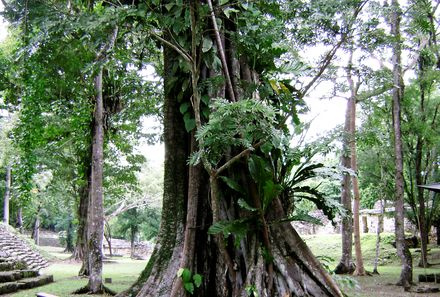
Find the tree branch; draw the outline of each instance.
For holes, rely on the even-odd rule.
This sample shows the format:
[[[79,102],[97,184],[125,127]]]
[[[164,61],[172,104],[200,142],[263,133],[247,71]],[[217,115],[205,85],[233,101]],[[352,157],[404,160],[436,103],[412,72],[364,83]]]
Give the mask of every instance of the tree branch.
[[[248,148],[244,150],[226,162],[226,163],[216,170],[215,171],[215,175],[217,178],[219,174],[230,167],[230,166],[241,158],[247,155],[254,150],[264,144],[264,141],[260,141],[251,148]]]
[[[216,21],[216,17],[215,14],[211,0],[207,0],[211,15],[213,26],[219,53],[223,68],[223,71],[226,79],[226,83],[228,88],[228,91],[231,101],[236,102],[236,99],[229,70],[227,63],[226,58],[225,52],[223,47],[219,31]]]
[[[328,67],[333,59],[337,51],[342,45],[346,40],[348,36],[348,32],[350,31],[351,27],[359,14],[363,7],[367,1],[362,1],[359,5],[355,10],[352,17],[351,21],[347,24],[346,28],[346,32],[342,33],[340,41],[335,45],[333,47],[326,55],[322,61],[317,73],[309,83],[305,86],[301,92],[303,98],[321,76]]]
[[[163,38],[157,34],[153,32],[149,33],[155,38],[166,45],[172,48],[173,49],[189,63],[193,63],[192,58],[186,53],[181,49],[179,47]]]

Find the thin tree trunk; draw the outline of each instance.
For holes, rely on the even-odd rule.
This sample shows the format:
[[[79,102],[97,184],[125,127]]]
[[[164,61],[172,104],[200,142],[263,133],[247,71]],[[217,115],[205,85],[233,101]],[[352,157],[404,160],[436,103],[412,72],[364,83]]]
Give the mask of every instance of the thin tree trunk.
[[[89,189],[87,221],[87,251],[89,275],[87,286],[76,291],[77,294],[83,293],[98,294],[105,292],[112,294],[115,293],[103,286],[102,278],[104,225],[103,190],[103,174],[104,152],[104,109],[103,86],[103,67],[101,64],[94,79],[95,98],[93,120],[91,179]],[[107,56],[108,52],[113,49],[118,33],[117,25],[113,30],[108,42],[102,46],[96,57],[96,62],[102,63]]]
[[[398,0],[392,0],[391,31],[393,38],[394,36],[392,61],[393,65],[393,88],[392,92],[393,108],[394,147],[396,172],[395,177],[395,228],[397,253],[401,260],[402,268],[400,277],[397,284],[408,288],[412,285],[412,258],[409,249],[405,244],[404,223],[404,187],[403,164],[403,155],[401,133],[401,101],[403,97],[404,86],[402,77],[401,58],[401,49],[400,26],[401,12]]]
[[[22,209],[23,208],[19,207],[17,213],[17,222],[16,226],[20,233],[22,233],[23,229],[23,220]]]
[[[109,252],[109,256],[112,257],[113,257],[112,246],[112,239],[111,230],[109,225],[107,221],[105,221],[105,227],[107,231],[107,234],[104,230],[104,236],[106,241],[107,241]]]
[[[424,193],[424,189],[420,187],[417,187],[417,195],[418,199],[419,211],[417,216],[418,220],[418,226],[420,234],[421,240],[421,256],[420,261],[418,265],[425,268],[428,266],[427,257],[428,231],[426,219],[425,198]],[[423,158],[424,136],[418,133],[416,141],[415,172],[416,186],[425,184],[423,176],[422,162]],[[419,110],[421,118],[421,122],[425,123],[426,119],[425,108],[425,92],[427,88],[426,83],[422,81],[426,79],[426,69],[421,57],[419,57],[419,76],[420,84],[419,82],[420,94],[420,103]]]
[[[353,48],[351,44],[350,51],[350,56],[347,71],[347,78],[350,90],[350,97],[348,100],[350,106],[349,111],[350,123],[349,128],[350,141],[349,139],[351,156],[351,168],[353,172],[352,179],[354,201],[353,206],[353,228],[355,249],[356,261],[356,265],[354,273],[356,275],[365,275],[366,273],[363,262],[362,250],[361,249],[360,226],[359,216],[360,200],[360,194],[358,182],[358,176],[356,148],[356,104],[357,90],[352,75]]]
[[[427,261],[427,253],[428,235],[426,221],[426,213],[424,193],[424,189],[420,187],[417,187],[417,193],[419,205],[418,211],[418,226],[420,234],[421,242],[421,256],[420,261],[418,265],[425,268],[429,265]],[[424,184],[421,165],[422,159],[422,140],[420,135],[417,136],[416,153],[416,184],[420,185]]]
[[[78,273],[78,276],[89,276],[89,271],[87,245],[87,222],[89,203],[89,195],[91,179],[92,153],[92,143],[91,138],[89,143],[88,148],[81,157],[81,161],[83,166],[83,175],[84,173],[83,185],[78,189],[79,203],[77,213],[78,223],[75,249],[73,254],[73,258],[78,261],[81,261],[82,263],[81,267]],[[90,124],[91,126],[91,130],[93,130],[93,120]]]
[[[352,235],[353,231],[352,218],[351,193],[351,179],[349,173],[344,173],[341,186],[341,202],[346,212],[345,216],[342,219],[341,227],[342,245],[342,255],[339,263],[336,267],[334,272],[337,274],[351,274],[354,270],[354,265],[352,259]],[[341,158],[341,165],[345,168],[351,168],[350,148],[349,145],[351,105],[348,100],[346,109],[343,140],[343,146]]]
[[[34,243],[37,245],[39,245],[40,241],[40,220],[39,209],[36,215],[33,228],[32,237],[34,239]]]
[[[89,274],[88,254],[87,249],[87,219],[88,215],[89,193],[90,181],[89,177],[91,174],[91,166],[87,166],[90,168],[86,172],[87,176],[87,180],[86,185],[80,188],[79,194],[80,198],[78,210],[78,220],[77,237],[75,251],[73,257],[76,260],[82,261],[82,265],[78,273],[79,276],[88,276]]]
[[[73,235],[73,227],[72,220],[73,219],[69,218],[69,222],[68,227],[66,233],[66,247],[64,251],[64,252],[68,252],[70,253],[74,252]]]
[[[369,233],[368,221],[368,217],[366,216],[362,216],[363,228],[363,233]]]
[[[6,168],[5,188],[4,198],[3,207],[3,223],[9,225],[9,204],[10,198],[11,178],[11,167],[9,164]]]
[[[436,222],[435,226],[436,228],[436,242],[439,247],[440,245],[440,220],[439,218]]]
[[[380,254],[380,252],[381,232],[383,231],[383,220],[384,208],[384,204],[382,200],[380,200],[381,209],[381,213],[377,216],[377,220],[376,237],[376,244],[375,257],[373,270],[373,274],[379,274],[378,270],[378,266]]]
[[[198,203],[198,198],[200,195],[202,168],[200,164],[189,168],[189,174],[188,197],[188,201],[185,230],[183,252],[180,267],[189,269],[190,271],[194,271],[194,259],[196,244],[197,212],[199,201]],[[182,289],[183,283],[181,277],[175,280],[170,296],[178,296]],[[194,152],[197,150],[197,145],[194,134],[192,133],[190,142],[191,144],[191,151]]]

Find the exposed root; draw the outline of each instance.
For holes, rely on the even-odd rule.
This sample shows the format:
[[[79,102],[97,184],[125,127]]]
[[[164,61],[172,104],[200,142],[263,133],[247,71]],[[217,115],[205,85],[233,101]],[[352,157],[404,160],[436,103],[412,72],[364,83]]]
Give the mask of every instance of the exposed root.
[[[110,296],[115,296],[117,293],[109,288],[105,286],[102,286],[102,288],[100,291],[94,292],[91,291],[88,285],[85,286],[73,292],[72,293],[72,294],[77,295],[83,294],[94,295],[102,295],[102,294]]]
[[[351,274],[355,271],[356,267],[354,263],[352,263],[348,266],[341,262],[336,266],[336,267],[334,271],[335,274]]]

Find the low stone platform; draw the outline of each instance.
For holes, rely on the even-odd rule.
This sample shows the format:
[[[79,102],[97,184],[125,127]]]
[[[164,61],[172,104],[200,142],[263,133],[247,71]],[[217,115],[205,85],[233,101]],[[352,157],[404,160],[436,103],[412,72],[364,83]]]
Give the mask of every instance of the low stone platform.
[[[24,240],[17,234],[16,234],[7,226],[0,224],[0,296],[18,291],[19,290],[28,289],[44,285],[53,282],[53,275],[40,275],[39,270],[43,267],[47,266],[48,262]]]
[[[23,262],[19,262],[12,260],[8,259],[0,258],[0,263],[2,264],[0,274],[0,295],[11,293],[15,292],[19,290],[32,288],[44,285],[53,282],[53,275],[40,275],[38,271],[34,270],[29,270]]]

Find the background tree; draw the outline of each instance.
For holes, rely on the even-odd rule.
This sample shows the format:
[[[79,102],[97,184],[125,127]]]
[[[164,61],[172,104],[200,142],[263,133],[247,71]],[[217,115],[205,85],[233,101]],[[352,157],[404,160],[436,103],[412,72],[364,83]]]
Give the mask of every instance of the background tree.
[[[392,62],[393,64],[393,84],[392,97],[393,107],[392,111],[394,139],[394,153],[396,170],[395,181],[395,228],[397,253],[401,259],[402,267],[400,278],[398,284],[406,288],[411,286],[412,282],[412,258],[408,247],[405,242],[404,227],[404,190],[402,138],[401,135],[401,103],[404,92],[404,85],[402,75],[401,48],[401,35],[400,31],[401,11],[398,1],[393,0],[391,4],[392,9],[390,22],[391,28],[391,33],[394,38]]]

